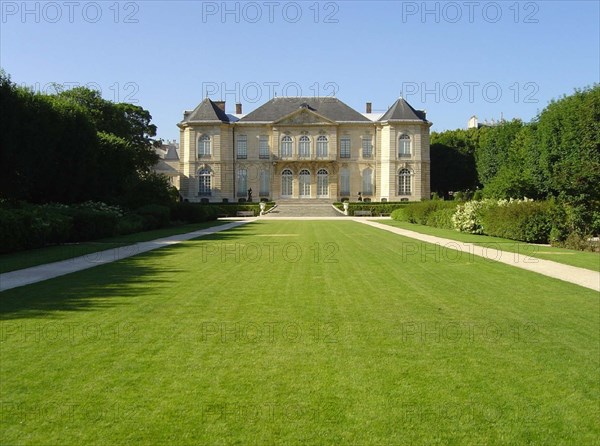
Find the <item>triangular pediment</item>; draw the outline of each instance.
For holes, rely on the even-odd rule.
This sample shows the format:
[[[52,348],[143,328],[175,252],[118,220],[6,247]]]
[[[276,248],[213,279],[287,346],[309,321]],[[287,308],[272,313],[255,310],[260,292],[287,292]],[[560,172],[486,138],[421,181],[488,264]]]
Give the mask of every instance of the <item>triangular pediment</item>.
[[[274,122],[274,124],[281,125],[336,125],[335,121],[333,121],[317,113],[309,108],[301,108],[293,112]]]

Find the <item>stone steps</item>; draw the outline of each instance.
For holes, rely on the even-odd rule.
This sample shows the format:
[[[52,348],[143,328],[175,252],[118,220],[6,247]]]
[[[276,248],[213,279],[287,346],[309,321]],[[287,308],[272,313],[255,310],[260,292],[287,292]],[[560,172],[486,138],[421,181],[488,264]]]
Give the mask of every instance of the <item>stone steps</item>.
[[[312,201],[309,203],[299,203],[296,201],[292,203],[283,203],[277,202],[278,206],[271,212],[266,215],[266,217],[271,217],[275,218],[280,217],[343,217],[343,215],[334,210],[330,202],[328,203],[321,203]]]

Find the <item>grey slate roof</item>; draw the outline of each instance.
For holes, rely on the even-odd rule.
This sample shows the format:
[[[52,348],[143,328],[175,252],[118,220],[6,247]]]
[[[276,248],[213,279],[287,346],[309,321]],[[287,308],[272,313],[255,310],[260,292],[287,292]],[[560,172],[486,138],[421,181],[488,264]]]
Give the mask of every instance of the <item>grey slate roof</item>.
[[[179,160],[179,155],[175,146],[171,145],[167,145],[167,152],[165,155],[164,159],[169,160]]]
[[[191,112],[185,112],[183,122],[199,121],[206,122],[214,121],[215,122],[229,122],[229,118],[227,114],[217,106],[214,102],[207,98],[206,98]]]
[[[284,117],[301,108],[307,108],[324,117],[333,121],[369,122],[371,121],[338,99],[331,97],[277,97],[272,99],[255,110],[243,117],[239,122],[271,122],[276,121]]]
[[[418,120],[427,121],[426,119],[425,112],[419,110],[415,110],[410,104],[402,98],[399,98],[379,120],[379,121],[396,120]]]
[[[180,174],[179,173],[178,169],[174,168],[173,166],[161,159],[160,159],[154,167],[154,171],[158,173],[160,173],[171,176],[177,176]]]

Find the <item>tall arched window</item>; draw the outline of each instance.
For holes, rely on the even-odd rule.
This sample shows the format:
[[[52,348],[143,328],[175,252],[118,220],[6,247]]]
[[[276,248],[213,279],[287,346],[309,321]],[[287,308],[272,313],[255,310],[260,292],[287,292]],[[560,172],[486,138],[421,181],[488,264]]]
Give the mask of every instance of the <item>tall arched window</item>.
[[[210,156],[211,152],[211,139],[209,135],[201,135],[198,139],[198,157],[203,157]]]
[[[247,169],[243,168],[239,168],[237,176],[237,197],[246,197],[248,192],[248,176]]]
[[[299,140],[298,152],[298,156],[301,157],[306,158],[310,157],[310,138],[307,136],[301,136]]]
[[[410,195],[412,192],[412,175],[409,169],[404,168],[399,171],[398,178],[398,195]]]
[[[327,198],[329,195],[328,172],[326,169],[320,169],[317,173],[317,198]]]
[[[198,172],[199,188],[199,196],[211,196],[211,171],[208,169],[203,169]]]
[[[340,169],[340,194],[343,195],[350,195],[350,177],[349,172],[347,168],[344,168]]]
[[[328,138],[325,136],[319,136],[317,139],[317,157],[327,157],[328,155]]]
[[[368,168],[363,170],[362,178],[363,180],[363,195],[372,195],[373,192],[372,169]]]
[[[282,197],[291,197],[293,190],[293,175],[291,169],[286,169],[282,171],[281,178],[281,188],[282,186],[281,193]]]
[[[281,141],[280,152],[280,156],[283,158],[288,158],[292,157],[293,143],[293,139],[289,136],[284,136]]]
[[[311,194],[311,175],[310,170],[304,169],[299,172],[299,192],[300,198],[309,198]]]
[[[411,154],[411,140],[410,136],[406,134],[402,134],[399,138],[398,153],[400,158],[401,157],[406,156],[410,156]]]

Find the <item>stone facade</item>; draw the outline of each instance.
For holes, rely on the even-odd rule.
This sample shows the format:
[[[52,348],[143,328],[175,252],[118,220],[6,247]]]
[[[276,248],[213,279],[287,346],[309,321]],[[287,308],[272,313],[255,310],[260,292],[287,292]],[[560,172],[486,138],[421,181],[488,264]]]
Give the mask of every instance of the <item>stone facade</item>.
[[[425,120],[425,113],[414,109],[401,98],[383,115],[368,113],[360,114],[335,98],[275,98],[248,115],[226,115],[224,103],[206,99],[193,111],[185,112],[184,118],[178,125],[180,129],[180,191],[183,198],[188,201],[235,202],[246,197],[251,187],[253,199],[286,200],[302,200],[319,199],[335,202],[345,198],[355,201],[359,197],[374,201],[416,201],[430,197],[429,121]]]

